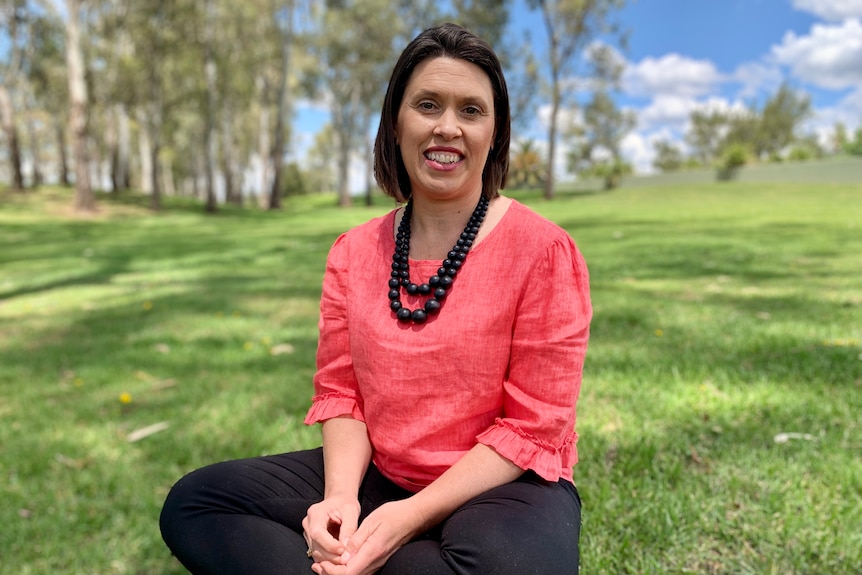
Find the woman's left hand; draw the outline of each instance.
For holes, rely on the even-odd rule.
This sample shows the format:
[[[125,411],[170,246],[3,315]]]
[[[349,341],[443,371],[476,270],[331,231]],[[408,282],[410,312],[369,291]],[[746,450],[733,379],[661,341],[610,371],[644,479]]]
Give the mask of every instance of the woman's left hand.
[[[378,571],[396,551],[416,535],[422,531],[425,519],[412,503],[407,499],[386,503],[369,515],[350,538],[338,564],[327,561],[314,564],[313,569],[319,575],[369,575]]]

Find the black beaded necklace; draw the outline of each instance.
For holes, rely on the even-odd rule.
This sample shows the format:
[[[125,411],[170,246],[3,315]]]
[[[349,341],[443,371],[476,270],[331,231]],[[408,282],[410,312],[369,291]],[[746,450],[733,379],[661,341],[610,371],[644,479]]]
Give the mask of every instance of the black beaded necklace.
[[[489,200],[483,195],[477,204],[464,230],[453,247],[442,262],[437,274],[430,277],[427,283],[418,285],[410,281],[409,264],[409,248],[411,229],[411,220],[413,204],[412,197],[407,203],[397,231],[395,249],[392,259],[391,277],[388,283],[389,288],[388,297],[390,301],[389,307],[396,314],[398,321],[405,323],[423,324],[430,315],[438,313],[444,300],[467,256],[472,246],[487,212]],[[400,298],[402,285],[409,295],[430,295],[423,307],[411,310],[403,306]]]

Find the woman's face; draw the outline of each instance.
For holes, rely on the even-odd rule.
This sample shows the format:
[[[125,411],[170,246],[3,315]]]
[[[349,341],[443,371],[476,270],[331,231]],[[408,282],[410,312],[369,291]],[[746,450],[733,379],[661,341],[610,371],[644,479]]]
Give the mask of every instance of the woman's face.
[[[493,91],[489,78],[480,67],[464,60],[445,57],[437,57],[423,61],[415,68],[407,85],[399,110],[396,125],[396,136],[402,158],[410,180],[413,195],[424,194],[437,199],[447,199],[482,191],[482,175],[495,134],[495,116]]]

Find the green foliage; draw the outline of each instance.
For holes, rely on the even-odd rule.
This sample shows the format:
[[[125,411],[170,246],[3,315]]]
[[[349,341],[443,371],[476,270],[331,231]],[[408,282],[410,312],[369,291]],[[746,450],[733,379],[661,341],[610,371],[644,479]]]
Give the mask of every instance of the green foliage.
[[[738,170],[748,162],[751,154],[750,148],[746,144],[740,143],[733,143],[725,148],[718,168],[718,172],[717,176],[720,181],[724,181],[732,179]]]
[[[301,195],[305,195],[309,191],[306,185],[305,176],[299,166],[296,162],[292,162],[285,164],[282,168],[282,174],[281,178],[282,190],[282,196],[285,197]]]
[[[617,186],[622,176],[632,171],[630,165],[621,160],[620,147],[623,138],[636,126],[636,118],[632,112],[620,110],[606,91],[601,90],[594,93],[591,99],[584,109],[584,117],[583,122],[572,127],[567,135],[573,143],[573,148],[568,157],[568,167],[571,172],[584,176],[597,176],[604,179],[606,190]]]
[[[679,147],[668,141],[664,140],[657,140],[654,144],[656,154],[652,165],[657,169],[663,172],[671,172],[679,170],[683,167],[683,154]]]
[[[593,177],[601,179],[605,190],[610,190],[618,187],[621,183],[623,177],[633,174],[633,167],[627,162],[618,159],[609,161],[595,163],[587,170],[582,174],[587,177]]]
[[[854,141],[850,142],[847,142],[844,147],[844,151],[848,154],[856,156],[862,156],[862,126],[856,129]]]
[[[533,140],[526,139],[515,142],[511,154],[507,186],[512,189],[537,187],[543,182],[544,168],[544,160],[538,151]]]
[[[755,103],[742,111],[696,110],[690,116],[691,127],[685,138],[692,147],[697,158],[706,165],[717,160],[725,164],[728,149],[737,145],[748,147],[750,157],[755,160],[774,158],[790,145],[802,139],[797,132],[801,124],[811,113],[810,97],[804,93],[793,90],[785,84],[759,108]]]

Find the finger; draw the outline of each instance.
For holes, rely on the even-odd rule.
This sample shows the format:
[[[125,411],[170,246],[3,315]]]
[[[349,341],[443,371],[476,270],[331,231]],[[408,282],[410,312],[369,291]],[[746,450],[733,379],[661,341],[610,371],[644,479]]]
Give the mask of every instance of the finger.
[[[348,575],[347,566],[336,564],[328,561],[324,561],[319,563],[315,563],[312,567],[313,570],[320,575]]]

